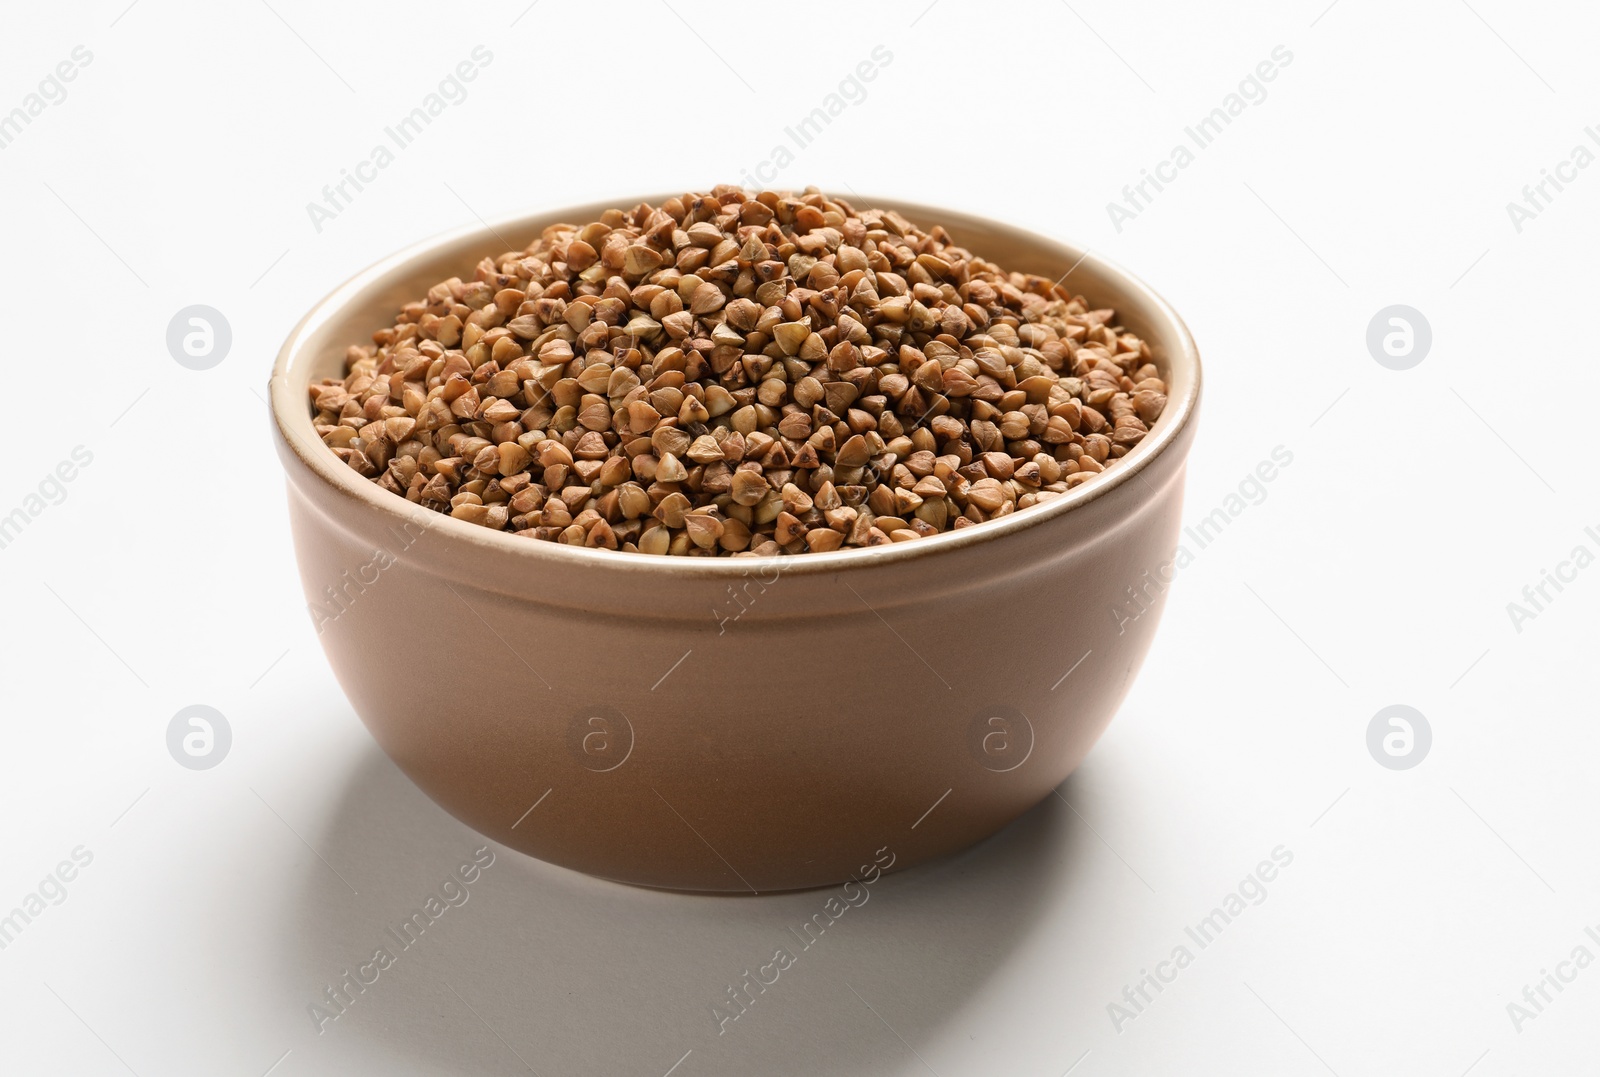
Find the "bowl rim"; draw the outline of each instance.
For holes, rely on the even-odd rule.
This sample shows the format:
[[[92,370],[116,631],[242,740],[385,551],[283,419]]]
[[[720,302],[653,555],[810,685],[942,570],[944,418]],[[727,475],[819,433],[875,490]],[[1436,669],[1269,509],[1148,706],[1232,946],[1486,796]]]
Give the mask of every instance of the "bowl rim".
[[[1091,258],[1119,297],[1104,297],[1106,303],[1119,311],[1132,296],[1149,311],[1167,347],[1161,360],[1168,368],[1168,405],[1146,437],[1101,477],[1047,501],[992,520],[906,542],[790,555],[679,557],[590,548],[524,538],[439,514],[383,489],[343,464],[315,433],[304,385],[290,378],[315,332],[376,282],[447,247],[475,240],[484,242],[561,221],[592,219],[608,208],[645,203],[657,205],[679,192],[605,200],[578,206],[543,209],[460,226],[413,243],[355,273],[316,302],[288,334],[273,363],[268,384],[269,408],[277,438],[308,470],[332,490],[387,517],[401,527],[408,523],[488,553],[497,552],[571,570],[604,568],[627,573],[670,573],[676,578],[725,579],[770,572],[784,576],[836,573],[911,561],[997,541],[1006,536],[1050,523],[1131,483],[1194,422],[1201,391],[1202,369],[1199,351],[1188,328],[1174,308],[1139,277],[1087,247],[1079,247],[1041,231],[1000,219],[902,200],[856,196],[851,204],[897,211],[912,220],[933,221],[959,231],[962,225],[1011,234],[1021,241],[1058,248],[1070,262],[1066,274]],[[1183,386],[1180,395],[1170,393],[1173,381]]]

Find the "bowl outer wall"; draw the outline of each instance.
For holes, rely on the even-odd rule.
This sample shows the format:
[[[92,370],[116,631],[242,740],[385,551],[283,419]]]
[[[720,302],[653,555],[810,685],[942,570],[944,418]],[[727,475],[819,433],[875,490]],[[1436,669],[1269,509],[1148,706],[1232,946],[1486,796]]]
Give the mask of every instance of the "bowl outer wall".
[[[541,214],[427,243],[358,275],[310,314],[286,344],[271,382],[278,448],[289,478],[291,520],[307,599],[328,659],[354,707],[387,753],[433,799],[480,832],[537,857],[622,882],[692,890],[761,891],[836,883],[885,854],[900,868],[978,841],[1045,797],[1078,764],[1114,714],[1151,640],[1165,595],[1159,587],[1131,606],[1129,587],[1171,558],[1180,524],[1183,466],[1193,435],[1200,374],[1193,344],[1175,313],[1134,279],[1080,252],[1008,227],[952,213],[881,201],[918,222],[941,221],[958,242],[1009,268],[1055,273],[1076,263],[1074,287],[1150,342],[1172,383],[1168,413],[1115,470],[1041,509],[902,546],[776,559],[679,560],[572,549],[487,531],[421,509],[353,474],[317,441],[304,400],[310,379],[337,373],[346,346],[389,318],[400,303],[486,254],[529,239],[550,222],[589,219],[604,205]]]

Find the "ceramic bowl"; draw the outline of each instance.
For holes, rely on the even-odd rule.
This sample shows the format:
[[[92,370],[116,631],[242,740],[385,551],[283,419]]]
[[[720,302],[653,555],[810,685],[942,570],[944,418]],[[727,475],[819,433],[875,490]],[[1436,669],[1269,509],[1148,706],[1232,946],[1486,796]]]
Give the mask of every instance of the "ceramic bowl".
[[[399,305],[559,221],[582,222],[635,199],[538,213],[432,239],[370,267],[320,301],[286,339],[269,381],[274,433],[287,478],[293,536],[308,606],[327,657],[352,706],[385,752],[434,802],[486,836],[536,858],[612,880],[663,888],[748,893],[819,886],[948,854],[988,836],[1049,795],[1084,758],[1123,700],[1155,633],[1164,594],[1141,577],[1169,561],[1178,537],[1185,461],[1194,435],[1201,376],[1197,349],[1178,315],[1141,281],[1085,251],[1020,228],[944,209],[880,200],[925,227],[941,222],[957,243],[1007,268],[1058,277],[1148,342],[1169,383],[1169,406],[1140,444],[1104,475],[1038,507],[914,542],[769,559],[674,559],[532,541],[435,514],[379,488],[341,463],[313,431],[307,388],[316,378],[340,376],[345,347],[390,324]]]

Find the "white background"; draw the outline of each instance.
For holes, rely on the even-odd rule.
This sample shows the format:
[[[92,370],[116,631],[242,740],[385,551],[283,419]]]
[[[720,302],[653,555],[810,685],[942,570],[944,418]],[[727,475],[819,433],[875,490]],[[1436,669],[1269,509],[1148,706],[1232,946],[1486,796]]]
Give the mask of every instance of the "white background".
[[[1590,967],[1519,1031],[1506,1006],[1600,926],[1595,636],[1600,567],[1584,571],[1518,632],[1506,607],[1600,530],[1594,451],[1597,166],[1587,169],[1518,233],[1505,208],[1600,126],[1593,10],[1504,0],[1191,4],[609,4],[209,4],[13,5],[0,46],[0,111],[9,111],[80,44],[93,61],[0,155],[6,447],[0,515],[18,506],[77,444],[94,460],[1,555],[0,913],[21,901],[78,845],[94,860],[0,955],[3,1074],[666,1074],[1018,1074],[1511,1075],[1579,1072],[1600,1051],[1600,968]],[[1294,460],[1175,583],[1156,645],[1119,718],[1060,796],[962,857],[886,879],[722,1036],[709,1012],[725,988],[821,906],[825,892],[739,900],[655,894],[594,881],[502,851],[471,893],[320,1035],[305,1008],[481,842],[413,789],[377,751],[328,673],[300,595],[261,398],[271,357],[302,311],[344,277],[404,244],[480,218],[739,179],[879,43],[893,61],[777,180],[971,209],[1080,242],[1143,275],[1186,316],[1208,364],[1185,517],[1199,521],[1278,445]],[[305,209],[480,43],[495,57],[470,91],[319,234]],[[1254,104],[1120,232],[1105,209],[1280,44],[1294,57]],[[1145,1011],[1118,1031],[1107,1008],[1279,844],[1294,861]],[[215,770],[184,770],[165,747],[168,720],[194,702],[226,714],[234,745]],[[227,316],[233,348],[214,370],[184,370],[166,351],[168,319],[199,302]],[[1434,344],[1414,370],[1385,370],[1366,349],[1368,320],[1398,302],[1427,316]],[[1396,702],[1425,714],[1434,744],[1414,770],[1382,768],[1365,746],[1369,720]]]

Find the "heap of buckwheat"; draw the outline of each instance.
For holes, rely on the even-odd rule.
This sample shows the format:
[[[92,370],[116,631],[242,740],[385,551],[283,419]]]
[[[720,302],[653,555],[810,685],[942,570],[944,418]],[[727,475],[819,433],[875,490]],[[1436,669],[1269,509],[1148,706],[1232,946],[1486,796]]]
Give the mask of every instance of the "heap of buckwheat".
[[[535,539],[653,554],[789,554],[908,541],[1026,509],[1093,479],[1141,440],[1166,403],[1166,387],[1144,342],[1114,326],[1114,311],[1095,308],[1047,278],[1007,272],[952,244],[941,226],[922,231],[895,212],[857,207],[810,189],[798,195],[726,187],[609,212],[593,223],[551,225],[525,250],[482,260],[471,280],[446,279],[347,356],[348,377],[311,387],[316,430],[341,460],[391,493],[462,520]]]

